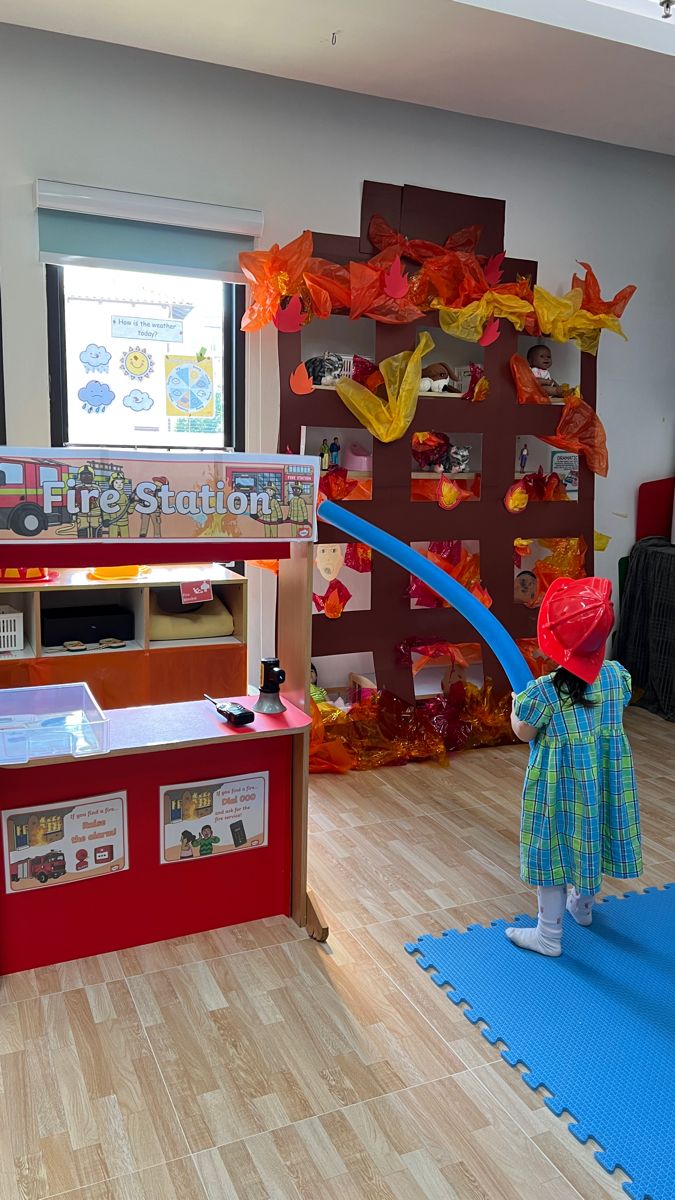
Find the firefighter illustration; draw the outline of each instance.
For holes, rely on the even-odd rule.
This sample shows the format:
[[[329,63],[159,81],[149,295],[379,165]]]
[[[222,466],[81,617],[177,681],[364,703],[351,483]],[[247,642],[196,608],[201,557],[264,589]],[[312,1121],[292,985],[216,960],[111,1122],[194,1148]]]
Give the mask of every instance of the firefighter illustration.
[[[291,489],[292,495],[289,503],[288,512],[288,520],[291,524],[291,537],[298,537],[300,528],[308,525],[308,512],[306,502],[303,496],[303,490],[301,484],[295,483]]]
[[[279,524],[284,522],[283,511],[277,495],[277,490],[274,484],[270,483],[264,489],[269,498],[269,513],[259,515],[258,519],[264,526],[264,536],[267,538],[278,538]]]
[[[90,493],[95,483],[94,474],[89,464],[84,464],[79,470],[77,476],[77,485],[75,489],[75,495],[78,511],[75,518],[78,539],[91,539],[99,536],[101,521],[101,513],[98,498]]]
[[[152,535],[157,538],[161,538],[162,534],[162,515],[159,507],[153,514],[145,512],[141,512],[141,519],[139,537],[146,538],[151,524],[152,526]],[[160,487],[168,484],[168,480],[165,476],[152,477],[153,489],[153,494],[156,499]]]
[[[126,479],[122,469],[116,466],[111,473],[108,486],[118,491],[119,495],[119,511],[103,521],[103,525],[107,528],[108,536],[113,539],[130,537],[129,516],[135,510],[136,504],[130,488],[130,481]]]

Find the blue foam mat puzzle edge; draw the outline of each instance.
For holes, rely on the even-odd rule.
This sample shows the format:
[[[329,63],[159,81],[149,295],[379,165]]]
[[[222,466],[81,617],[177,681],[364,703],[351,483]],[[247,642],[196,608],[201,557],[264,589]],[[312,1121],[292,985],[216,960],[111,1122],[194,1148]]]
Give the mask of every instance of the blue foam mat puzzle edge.
[[[536,1091],[542,1087],[550,1091],[545,1080],[534,1074],[520,1056],[512,1053],[502,1037],[494,1031],[486,1020],[470,1006],[470,1001],[456,988],[451,979],[446,978],[447,973],[437,970],[434,963],[425,955],[421,947],[425,940],[435,940],[436,935],[422,934],[417,942],[406,942],[403,947],[439,988],[447,988],[446,996],[455,1006],[466,1005],[463,1011],[466,1018],[474,1025],[482,1021],[481,1035],[493,1045],[504,1043],[501,1056],[513,1069],[521,1065],[520,1077],[531,1090]],[[652,1196],[637,1186],[621,1162],[609,1153],[593,1132],[581,1123],[568,1105],[561,1102],[552,1094],[543,1098],[546,1106],[558,1119],[566,1112],[571,1119],[567,1124],[568,1131],[583,1145],[592,1139],[599,1148],[594,1153],[594,1158],[610,1176],[618,1169],[629,1177],[620,1187],[633,1200],[652,1200]],[[455,929],[441,931],[443,939],[462,938],[467,933],[520,925],[532,928],[537,922],[530,915],[520,913],[509,921],[500,918],[492,921],[488,927],[472,922],[464,931]],[[596,901],[597,906],[609,906],[628,903],[643,896],[675,890],[675,881],[659,887],[651,886],[641,889],[631,889],[619,896],[610,895]]]

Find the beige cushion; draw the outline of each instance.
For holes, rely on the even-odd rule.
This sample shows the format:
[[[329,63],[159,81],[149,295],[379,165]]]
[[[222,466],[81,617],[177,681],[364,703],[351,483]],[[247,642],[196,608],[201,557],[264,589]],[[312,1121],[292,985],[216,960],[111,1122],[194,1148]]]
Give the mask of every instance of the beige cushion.
[[[167,614],[160,610],[155,593],[150,594],[150,624],[149,641],[167,641],[223,637],[233,635],[234,623],[232,616],[221,600],[216,596],[197,611],[180,614]]]

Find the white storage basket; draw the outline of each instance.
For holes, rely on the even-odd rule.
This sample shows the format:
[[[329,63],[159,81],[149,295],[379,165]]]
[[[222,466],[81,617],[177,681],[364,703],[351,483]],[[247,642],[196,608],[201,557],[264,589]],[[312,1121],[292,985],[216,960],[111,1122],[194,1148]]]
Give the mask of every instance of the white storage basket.
[[[22,650],[24,646],[23,614],[6,605],[0,605],[0,652],[5,651]]]

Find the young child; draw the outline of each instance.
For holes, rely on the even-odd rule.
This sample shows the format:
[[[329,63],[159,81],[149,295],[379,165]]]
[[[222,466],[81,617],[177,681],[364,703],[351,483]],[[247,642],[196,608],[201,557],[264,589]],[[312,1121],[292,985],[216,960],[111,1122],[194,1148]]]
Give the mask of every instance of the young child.
[[[604,661],[605,646],[614,622],[610,583],[605,579],[558,580],[548,589],[539,614],[538,635],[540,649],[560,667],[555,673],[530,683],[513,701],[512,726],[519,739],[532,743],[524,787],[520,838],[521,878],[538,889],[538,923],[536,928],[508,928],[505,935],[517,946],[549,956],[561,955],[564,908],[581,925],[591,925],[594,896],[599,892],[603,873],[620,879],[637,878],[642,870],[639,811],[631,750],[623,728],[623,711],[631,696],[630,675],[615,661]]]

